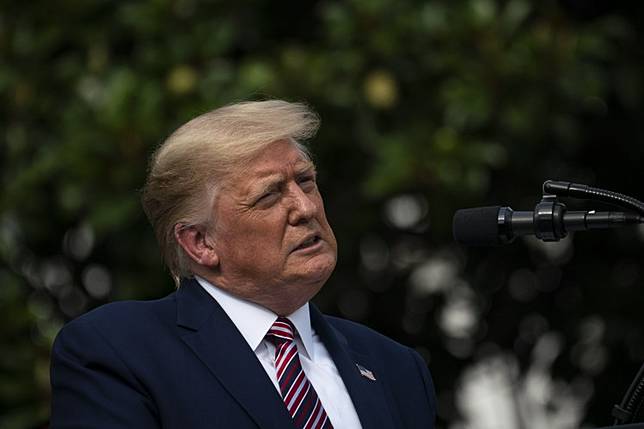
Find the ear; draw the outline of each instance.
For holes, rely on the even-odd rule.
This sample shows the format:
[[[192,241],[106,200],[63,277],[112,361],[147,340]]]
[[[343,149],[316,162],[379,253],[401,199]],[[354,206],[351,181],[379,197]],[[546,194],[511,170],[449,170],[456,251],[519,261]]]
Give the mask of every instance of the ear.
[[[197,264],[210,268],[216,267],[219,263],[219,258],[210,239],[207,236],[204,230],[196,226],[189,226],[178,224],[174,226],[174,235],[176,240],[190,258]]]

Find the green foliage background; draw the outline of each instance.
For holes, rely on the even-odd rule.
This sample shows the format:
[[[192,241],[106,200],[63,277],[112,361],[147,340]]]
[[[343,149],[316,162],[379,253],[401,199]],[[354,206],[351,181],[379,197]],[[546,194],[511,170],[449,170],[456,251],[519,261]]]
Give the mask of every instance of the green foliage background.
[[[589,397],[580,419],[588,425],[608,424],[610,405],[619,399],[644,357],[644,315],[640,312],[644,234],[634,229],[575,237],[556,248],[525,241],[503,249],[466,250],[451,243],[450,222],[456,208],[504,203],[528,210],[539,200],[541,182],[550,178],[588,183],[644,198],[643,169],[644,56],[641,6],[610,5],[599,1],[458,0],[239,1],[154,0],[146,1],[5,1],[0,2],[0,340],[0,428],[33,427],[47,421],[49,402],[48,359],[51,342],[64,322],[110,300],[155,298],[173,290],[138,200],[150,153],[173,129],[199,113],[235,101],[273,97],[310,103],[322,116],[322,129],[313,143],[329,217],[341,245],[338,269],[317,300],[324,311],[361,321],[417,349],[428,359],[437,385],[441,428],[467,419],[457,400],[459,382],[466,370],[490,355],[510,355],[518,362],[518,374],[527,374],[540,338],[557,338],[558,349],[549,372],[574,387],[581,378]]]

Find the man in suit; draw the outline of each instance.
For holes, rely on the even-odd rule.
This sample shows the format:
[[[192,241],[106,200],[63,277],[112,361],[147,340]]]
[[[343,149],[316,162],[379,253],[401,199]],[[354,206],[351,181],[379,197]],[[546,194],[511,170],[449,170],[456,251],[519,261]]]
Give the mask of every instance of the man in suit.
[[[316,170],[302,141],[316,134],[318,117],[304,105],[272,100],[230,105],[199,116],[176,130],[154,153],[143,195],[143,206],[154,229],[166,263],[177,284],[177,291],[157,301],[119,302],[105,305],[67,324],[55,340],[52,357],[52,428],[274,428],[433,428],[435,411],[434,391],[428,368],[417,353],[359,324],[323,315],[309,301],[321,288],[335,268],[337,247],[316,183]]]

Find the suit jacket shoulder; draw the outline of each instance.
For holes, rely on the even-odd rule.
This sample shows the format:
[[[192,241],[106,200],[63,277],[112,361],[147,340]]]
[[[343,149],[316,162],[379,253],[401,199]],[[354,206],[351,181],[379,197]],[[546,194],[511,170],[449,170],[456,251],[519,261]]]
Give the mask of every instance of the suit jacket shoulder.
[[[256,357],[225,312],[195,281],[162,299],[151,301],[126,301],[104,305],[67,324],[58,335],[53,347],[51,377],[53,397],[51,429],[77,428],[197,428],[280,429],[290,427],[292,423],[281,398]],[[311,317],[315,329],[329,351],[351,396],[364,429],[433,427],[434,409],[433,389],[426,366],[415,352],[363,326],[344,320],[324,316],[312,305]],[[364,370],[373,372],[375,380],[365,377]]]

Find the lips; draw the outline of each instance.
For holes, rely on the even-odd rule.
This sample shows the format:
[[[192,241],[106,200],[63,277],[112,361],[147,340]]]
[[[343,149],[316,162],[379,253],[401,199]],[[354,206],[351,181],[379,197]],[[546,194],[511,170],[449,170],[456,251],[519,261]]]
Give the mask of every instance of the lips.
[[[301,241],[299,245],[294,248],[293,251],[303,250],[316,245],[320,240],[321,238],[319,234],[315,233],[308,236],[305,239]]]

